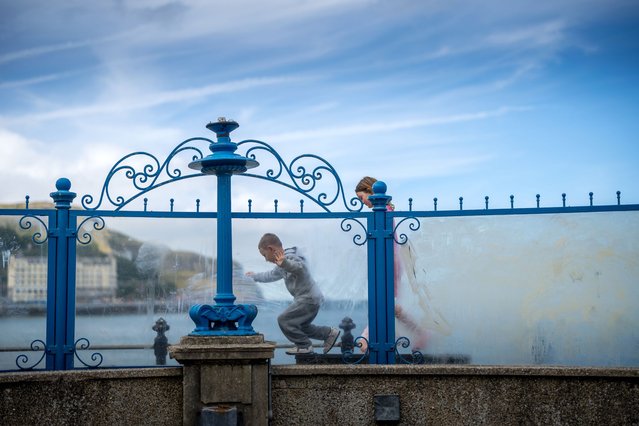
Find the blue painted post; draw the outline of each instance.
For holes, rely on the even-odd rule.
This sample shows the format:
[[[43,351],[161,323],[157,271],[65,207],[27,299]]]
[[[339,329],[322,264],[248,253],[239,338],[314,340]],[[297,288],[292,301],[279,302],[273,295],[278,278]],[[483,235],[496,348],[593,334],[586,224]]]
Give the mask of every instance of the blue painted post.
[[[247,169],[255,167],[260,164],[252,159],[236,154],[237,144],[232,142],[229,134],[239,126],[236,122],[221,118],[216,122],[207,124],[207,128],[216,133],[217,142],[209,144],[212,154],[190,163],[189,167],[200,171],[205,174],[217,176],[217,292],[214,298],[216,304],[212,306],[208,305],[195,305],[190,308],[189,314],[197,327],[189,334],[199,336],[252,335],[257,334],[251,325],[257,314],[257,306],[245,304],[236,305],[232,287],[233,270],[232,253],[231,183],[232,174],[244,173]]]
[[[217,226],[217,293],[214,299],[218,305],[232,306],[236,298],[233,293],[232,286],[232,275],[233,271],[232,256],[232,231],[231,208],[231,173],[217,173],[217,203],[218,207]]]
[[[56,183],[57,191],[50,194],[54,202],[56,210],[52,223],[49,227],[49,252],[47,297],[46,369],[51,370],[65,370],[73,368],[74,346],[75,298],[75,241],[76,217],[69,214],[71,203],[77,194],[69,191],[72,182],[65,178],[59,178]]]
[[[387,213],[387,206],[391,199],[386,193],[387,186],[384,182],[378,181],[373,186],[373,194],[368,199],[373,205],[373,215],[368,220],[368,243],[369,333],[369,364],[395,364],[394,344],[395,340],[394,305],[394,264],[393,241],[393,228],[392,219]]]

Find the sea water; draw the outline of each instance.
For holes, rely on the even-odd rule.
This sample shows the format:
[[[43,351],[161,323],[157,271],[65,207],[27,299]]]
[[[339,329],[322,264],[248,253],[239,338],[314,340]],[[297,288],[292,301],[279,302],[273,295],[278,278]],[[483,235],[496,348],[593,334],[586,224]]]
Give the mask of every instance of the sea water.
[[[81,315],[76,317],[76,328],[75,339],[87,338],[91,346],[86,350],[78,350],[78,357],[88,364],[95,365],[90,356],[97,352],[104,358],[99,367],[154,366],[156,361],[152,347],[156,333],[151,328],[160,317],[165,319],[170,327],[166,334],[169,344],[177,344],[182,336],[186,336],[196,327],[186,311],[182,313],[105,315]],[[42,316],[13,316],[0,318],[0,348],[29,348],[31,342],[37,339],[46,341],[46,318]],[[367,320],[366,304],[345,301],[325,303],[319,313],[313,324],[338,327],[344,317],[350,317],[356,325],[356,329],[352,331],[355,335],[365,327]],[[284,336],[278,326],[277,317],[289,303],[285,301],[271,301],[258,305],[258,314],[252,325],[257,332],[264,335],[265,340],[275,342],[278,346],[287,346],[291,344]],[[17,370],[16,357],[24,353],[29,359],[29,366],[39,359],[42,352],[22,351],[0,352],[0,370]],[[280,364],[295,363],[295,357],[285,354],[286,347],[276,349],[273,363]],[[148,349],[91,349],[96,346],[116,346],[147,345]],[[167,356],[167,365],[179,365]],[[73,361],[76,367],[84,367],[77,358]],[[44,368],[44,360],[36,368]],[[339,348],[335,347],[332,352],[339,353]]]

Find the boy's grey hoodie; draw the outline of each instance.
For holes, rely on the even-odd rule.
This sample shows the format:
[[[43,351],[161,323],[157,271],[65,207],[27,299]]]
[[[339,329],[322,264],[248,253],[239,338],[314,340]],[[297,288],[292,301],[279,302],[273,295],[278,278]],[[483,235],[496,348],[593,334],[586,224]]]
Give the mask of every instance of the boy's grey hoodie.
[[[285,258],[281,266],[275,266],[274,270],[260,273],[255,273],[252,277],[254,281],[263,282],[271,282],[283,279],[288,290],[293,297],[295,302],[319,304],[323,301],[323,296],[309,272],[308,266],[305,258],[298,253],[296,247],[284,249]]]

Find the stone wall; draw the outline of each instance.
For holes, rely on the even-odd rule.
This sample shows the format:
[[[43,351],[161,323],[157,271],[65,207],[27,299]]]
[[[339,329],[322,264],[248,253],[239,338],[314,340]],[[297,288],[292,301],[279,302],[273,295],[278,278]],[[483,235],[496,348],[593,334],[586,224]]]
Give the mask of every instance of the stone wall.
[[[400,421],[391,424],[413,425],[516,424],[582,425],[621,424],[639,424],[639,369],[452,366],[291,365],[272,367],[272,425],[376,425],[376,396],[388,395],[392,398],[377,401],[378,415],[394,415],[393,404],[398,403]],[[4,373],[0,374],[0,425],[17,425],[48,424],[55,425],[182,425],[183,380],[182,367],[162,368]]]
[[[399,423],[391,424],[416,425],[527,424],[566,425],[639,424],[639,369],[558,368],[542,367],[418,366],[377,366],[320,365],[316,366],[273,366],[272,382],[273,425],[321,424],[326,425],[375,425],[375,395],[399,395]],[[389,398],[391,407],[383,408],[389,401],[378,401],[378,415],[392,414],[393,398]]]
[[[0,425],[34,425],[38,424],[57,425],[180,425],[182,421],[182,369],[178,367],[168,368],[122,369],[106,370],[81,370],[61,372],[25,372],[0,374]]]

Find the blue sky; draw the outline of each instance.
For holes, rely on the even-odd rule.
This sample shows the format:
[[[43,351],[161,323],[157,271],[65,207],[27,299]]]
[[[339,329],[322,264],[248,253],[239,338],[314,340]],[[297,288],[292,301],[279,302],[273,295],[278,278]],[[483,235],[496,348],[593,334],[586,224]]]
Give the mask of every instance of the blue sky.
[[[587,204],[590,190],[597,204],[612,204],[619,189],[624,203],[639,203],[639,4],[635,1],[407,1],[154,1],[0,1],[0,202],[16,202],[29,194],[33,200],[47,200],[57,177],[68,176],[78,194],[97,194],[112,164],[131,151],[147,151],[161,157],[187,137],[212,135],[203,126],[221,115],[238,120],[241,126],[232,136],[235,141],[251,138],[267,141],[289,160],[301,153],[319,154],[335,166],[349,192],[364,174],[385,180],[400,209],[411,196],[417,209],[432,209],[432,197],[438,197],[440,208],[456,208],[461,195],[467,208],[481,208],[487,194],[495,207],[507,207],[509,194],[515,194],[517,206],[534,206],[535,194],[542,194],[542,205],[560,205],[563,191],[572,205]],[[264,204],[273,197],[268,192],[256,191],[245,179],[235,179],[235,204],[248,197]],[[178,189],[182,199],[199,197],[198,189],[190,186]]]

